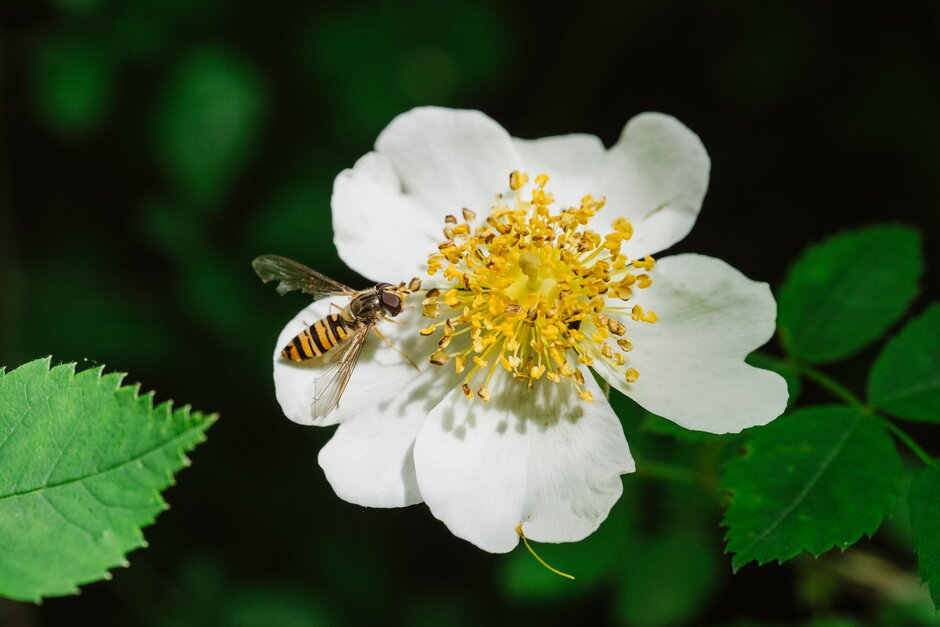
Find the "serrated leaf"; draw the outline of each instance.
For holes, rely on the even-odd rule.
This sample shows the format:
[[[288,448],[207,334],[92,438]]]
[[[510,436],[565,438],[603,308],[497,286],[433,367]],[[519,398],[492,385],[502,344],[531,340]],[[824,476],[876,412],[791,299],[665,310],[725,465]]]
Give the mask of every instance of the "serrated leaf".
[[[916,296],[922,269],[921,237],[916,230],[901,226],[879,226],[839,234],[820,244],[811,247],[792,266],[778,294],[778,325],[783,343],[791,355],[808,361],[828,362],[849,356],[877,339],[902,316]]]
[[[833,405],[801,409],[755,431],[744,455],[728,463],[721,486],[733,496],[722,523],[727,527],[727,551],[735,554],[732,561],[735,570],[752,561],[762,564],[775,559],[782,562],[805,550],[817,555],[835,546],[846,548],[864,535],[872,535],[878,528],[884,516],[889,513],[900,491],[902,475],[900,460],[891,438],[875,417],[848,406]]]
[[[940,467],[934,465],[926,467],[916,475],[912,484],[909,496],[910,517],[914,549],[918,556],[919,569],[922,580],[927,582],[935,606],[940,610]]]
[[[933,305],[921,316],[912,320],[893,338],[888,342],[875,362],[870,374],[868,384],[868,396],[871,403],[876,407],[894,415],[907,419],[934,422],[940,422],[940,305]]]
[[[173,474],[189,463],[184,454],[204,439],[204,432],[216,418],[183,408],[172,411],[168,402],[154,408],[152,393],[139,397],[137,387],[121,386],[122,374],[102,374],[101,368],[75,373],[73,364],[51,367],[49,358],[32,361],[6,374],[0,369],[0,530],[0,595],[20,600],[38,601],[42,597],[76,593],[78,585],[109,577],[108,569],[127,565],[125,553],[145,545],[141,529],[167,507],[159,493],[173,483]]]

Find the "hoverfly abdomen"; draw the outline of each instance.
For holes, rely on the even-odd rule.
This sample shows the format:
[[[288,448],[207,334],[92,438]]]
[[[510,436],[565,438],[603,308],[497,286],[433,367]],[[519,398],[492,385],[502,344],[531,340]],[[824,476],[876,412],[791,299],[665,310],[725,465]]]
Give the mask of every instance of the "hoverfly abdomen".
[[[341,315],[331,314],[309,326],[296,336],[281,350],[281,358],[292,361],[299,362],[321,356],[345,340],[353,331],[349,323],[344,320]]]
[[[387,283],[377,283],[374,287],[361,290],[355,290],[295,261],[275,255],[263,255],[251,262],[254,269],[263,282],[277,282],[277,290],[281,295],[294,290],[300,290],[316,299],[328,296],[350,298],[339,314],[330,314],[304,329],[281,349],[280,358],[286,361],[299,362],[320,358],[314,385],[311,412],[314,419],[323,418],[337,407],[370,332],[380,321],[400,315],[404,306],[404,296],[409,293],[408,286],[420,287],[420,281],[413,279],[407,286],[403,283],[397,286]],[[417,369],[412,359],[398,351]]]

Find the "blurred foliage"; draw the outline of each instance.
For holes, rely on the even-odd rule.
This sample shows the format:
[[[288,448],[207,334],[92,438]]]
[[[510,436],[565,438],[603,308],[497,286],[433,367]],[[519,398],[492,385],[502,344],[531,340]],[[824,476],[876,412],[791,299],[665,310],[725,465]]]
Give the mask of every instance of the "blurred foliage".
[[[36,52],[32,74],[35,106],[53,130],[66,134],[79,134],[94,131],[105,119],[115,91],[114,63],[106,48],[99,41],[62,38],[49,40]]]
[[[151,130],[153,149],[156,158],[169,179],[182,195],[193,203],[193,208],[203,211],[222,210],[221,201],[236,175],[253,152],[259,129],[258,125],[263,109],[263,91],[259,75],[224,48],[215,49],[207,48],[188,53],[171,72],[160,96]]]
[[[61,360],[98,360],[137,377],[162,393],[223,414],[186,480],[165,494],[172,507],[148,535],[151,549],[130,556],[134,566],[72,598],[51,600],[38,607],[0,601],[0,625],[43,625],[89,622],[105,625],[610,624],[827,625],[940,624],[918,577],[902,514],[889,519],[875,539],[846,553],[758,568],[750,564],[732,576],[728,556],[720,555],[720,469],[739,454],[745,436],[716,436],[680,431],[613,394],[639,471],[624,478],[625,493],[606,523],[583,544],[535,547],[548,562],[579,577],[569,583],[540,568],[522,548],[508,556],[491,556],[454,538],[421,506],[391,511],[367,510],[338,501],[315,462],[329,430],[305,430],[284,420],[274,400],[269,361],[275,335],[303,302],[278,298],[253,277],[248,262],[262,252],[290,255],[352,286],[366,283],[343,266],[333,250],[329,206],[332,178],[366,152],[391,117],[417,104],[481,108],[519,137],[589,132],[612,144],[627,118],[644,109],[673,113],[700,134],[714,162],[709,193],[694,232],[676,248],[722,257],[751,277],[778,285],[799,251],[837,231],[889,220],[917,226],[924,235],[926,267],[915,312],[936,298],[940,183],[934,172],[940,153],[940,84],[936,79],[940,6],[909,0],[887,11],[848,4],[653,1],[589,2],[563,9],[486,1],[251,4],[196,0],[137,3],[118,0],[8,0],[0,6],[0,364],[13,365],[52,352]],[[876,344],[831,367],[854,390],[863,390]],[[772,345],[752,363],[783,372],[796,399],[798,381]],[[886,269],[911,250],[888,251],[877,241],[863,256]],[[913,424],[910,431],[935,456],[940,444],[930,425]],[[799,401],[812,404],[832,401],[818,386],[804,380]]]

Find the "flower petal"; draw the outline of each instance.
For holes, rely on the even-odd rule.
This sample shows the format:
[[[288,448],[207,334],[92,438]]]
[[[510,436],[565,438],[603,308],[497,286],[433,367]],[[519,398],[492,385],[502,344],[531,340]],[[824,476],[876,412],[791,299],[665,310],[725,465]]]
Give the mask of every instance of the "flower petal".
[[[443,239],[442,231],[446,214],[460,215],[462,208],[467,207],[485,215],[493,202],[494,195],[508,190],[509,173],[520,168],[521,161],[509,135],[494,121],[480,112],[423,106],[396,117],[376,140],[376,151],[363,156],[353,168],[342,172],[335,181],[332,199],[334,239],[339,255],[351,268],[373,280],[395,282],[415,276],[425,277],[428,256]]]
[[[487,210],[493,203],[494,194],[508,190],[509,174],[520,167],[521,161],[509,135],[498,123],[479,111],[421,107],[396,117],[376,140],[376,150],[390,160],[402,183],[404,192],[427,210],[439,216],[440,223],[447,214],[459,215],[463,206],[478,211]]]
[[[440,395],[432,400],[430,396],[421,393],[422,388],[433,383],[426,377],[415,377],[413,371],[411,386],[405,382],[398,388],[399,396],[375,402],[367,396],[362,397],[372,402],[340,425],[332,438],[320,451],[318,461],[337,496],[348,502],[369,507],[401,507],[421,502],[414,466],[413,449],[418,430],[424,422],[428,412]]]
[[[442,239],[443,215],[438,216],[402,191],[402,185],[389,160],[381,154],[371,152],[360,158],[352,169],[343,170],[335,179],[331,203],[334,239],[338,254],[349,267],[371,280],[391,282],[406,281],[412,277],[425,277],[427,268],[427,255],[437,250],[437,245]]]
[[[540,541],[561,542],[582,540],[599,526],[623,491],[620,475],[635,470],[619,420],[592,379],[585,384],[595,397],[594,403],[585,403],[576,396],[572,386],[543,381],[530,393],[523,385],[500,373],[494,383],[492,400],[485,405],[479,399],[467,400],[458,389],[450,393],[431,413],[419,432],[414,454],[420,492],[433,514],[447,525],[451,532],[490,552],[509,552],[519,542],[516,527],[522,521],[527,537]]]
[[[725,262],[706,256],[687,254],[660,259],[652,272],[653,285],[645,290],[638,290],[634,300],[645,309],[655,311],[659,318],[655,324],[637,323],[629,319],[629,314],[619,316],[635,349],[627,354],[627,365],[639,371],[640,378],[634,384],[627,384],[622,373],[598,359],[593,366],[608,382],[650,411],[690,429],[719,433],[737,432],[745,428],[768,423],[784,411],[788,395],[785,380],[775,373],[744,364],[745,356],[771,338],[775,328],[776,304],[767,284],[750,280]]]
[[[550,175],[548,188],[555,197],[555,207],[556,211],[573,206],[577,208],[583,195],[596,193],[591,187],[598,171],[604,167],[607,157],[605,148],[599,138],[584,134],[573,134],[532,140],[513,139],[523,162],[523,168],[532,178],[543,173]]]
[[[274,352],[274,377],[276,397],[284,413],[290,420],[305,425],[326,426],[340,423],[398,395],[404,387],[418,375],[413,365],[396,351],[391,349],[372,332],[366,340],[362,352],[338,407],[323,419],[313,420],[311,406],[314,393],[314,383],[323,371],[321,360],[316,358],[300,363],[285,361],[280,358],[280,350],[305,328],[330,313],[332,303],[341,308],[350,302],[347,297],[319,299],[304,309],[288,323],[279,335]],[[418,346],[422,338],[416,333],[422,322],[419,311],[409,307],[392,323],[379,323],[378,328],[395,347],[413,359],[423,371],[431,370],[425,359],[426,348]]]
[[[624,216],[634,224],[634,236],[623,248],[635,259],[664,250],[684,238],[694,225],[708,185],[710,161],[704,146],[694,133],[673,117],[656,113],[644,113],[633,118],[626,125],[617,144],[610,149],[606,163],[599,173],[590,192],[596,196],[607,196],[606,210],[611,218]]]

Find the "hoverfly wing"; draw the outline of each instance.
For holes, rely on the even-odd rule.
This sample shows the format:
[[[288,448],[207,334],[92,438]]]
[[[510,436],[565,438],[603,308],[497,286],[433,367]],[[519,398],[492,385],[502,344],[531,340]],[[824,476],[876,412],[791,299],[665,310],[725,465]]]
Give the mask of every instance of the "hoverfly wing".
[[[337,407],[361,353],[363,345],[373,325],[367,323],[360,326],[342,343],[324,355],[323,364],[326,366],[321,375],[314,383],[314,395],[311,407],[312,418],[316,420],[324,417]]]
[[[357,292],[351,288],[333,280],[314,270],[300,263],[287,258],[275,255],[264,255],[256,258],[252,263],[252,267],[264,283],[278,280],[277,292],[282,295],[294,290],[299,290],[316,298],[333,295],[352,295]]]

